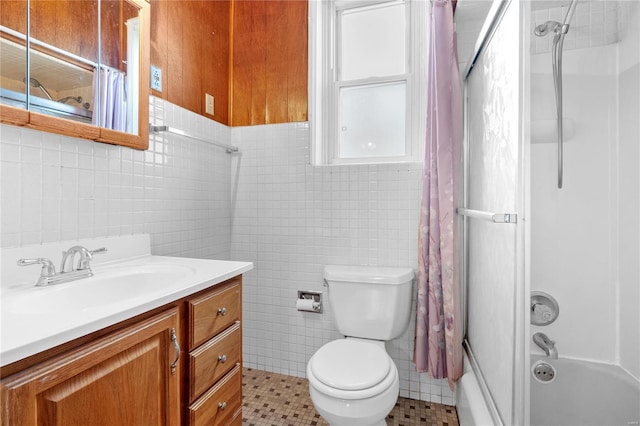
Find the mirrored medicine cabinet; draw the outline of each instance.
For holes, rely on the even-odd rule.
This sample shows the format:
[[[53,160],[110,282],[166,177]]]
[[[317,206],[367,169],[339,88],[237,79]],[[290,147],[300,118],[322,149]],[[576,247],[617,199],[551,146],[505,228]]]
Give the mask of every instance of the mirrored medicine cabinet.
[[[1,0],[0,5],[0,122],[55,133],[141,149],[148,148],[150,5],[148,0]]]

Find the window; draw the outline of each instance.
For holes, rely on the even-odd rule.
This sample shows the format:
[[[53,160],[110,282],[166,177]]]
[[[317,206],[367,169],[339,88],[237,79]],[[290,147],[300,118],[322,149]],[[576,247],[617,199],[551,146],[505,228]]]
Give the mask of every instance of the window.
[[[426,100],[424,69],[424,54],[419,50],[426,49],[425,35],[427,2],[422,0],[321,0],[309,2],[310,26],[310,117],[312,152],[312,165],[422,161],[420,155],[424,132],[424,112]]]

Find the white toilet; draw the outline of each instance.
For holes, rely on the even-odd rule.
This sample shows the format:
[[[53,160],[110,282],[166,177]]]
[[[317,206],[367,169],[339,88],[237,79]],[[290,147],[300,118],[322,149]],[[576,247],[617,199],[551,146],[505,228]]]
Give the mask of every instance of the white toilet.
[[[332,426],[385,425],[385,418],[393,408],[399,395],[399,381],[397,368],[385,348],[385,341],[398,337],[407,329],[411,310],[413,270],[409,268],[392,268],[349,266],[325,266],[324,277],[327,284],[331,310],[338,329],[347,338],[332,341],[319,348],[311,358],[307,366],[307,373],[311,398],[319,414]]]

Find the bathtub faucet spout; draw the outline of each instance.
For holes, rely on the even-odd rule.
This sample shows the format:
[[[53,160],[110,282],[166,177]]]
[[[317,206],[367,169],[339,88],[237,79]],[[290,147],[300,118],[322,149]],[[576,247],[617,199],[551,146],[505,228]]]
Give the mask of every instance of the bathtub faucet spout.
[[[555,346],[555,342],[550,339],[543,333],[538,332],[533,335],[533,342],[538,346],[543,349],[548,357],[552,359],[558,359],[558,352]]]

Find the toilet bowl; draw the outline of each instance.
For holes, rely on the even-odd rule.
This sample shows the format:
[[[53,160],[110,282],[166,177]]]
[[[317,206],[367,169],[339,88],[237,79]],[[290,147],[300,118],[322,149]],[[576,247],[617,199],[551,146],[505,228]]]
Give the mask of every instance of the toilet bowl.
[[[385,341],[398,337],[408,327],[414,271],[408,268],[390,268],[346,266],[326,266],[324,273],[325,281],[329,289],[328,296],[336,326],[345,338],[332,341],[319,348],[310,359],[306,370],[311,398],[319,414],[333,426],[385,425],[385,418],[393,408],[399,395],[399,380],[397,367],[385,349]]]
[[[328,342],[314,354],[307,365],[307,376],[310,388],[310,396],[320,415],[332,426],[385,425],[385,417],[393,408],[398,398],[399,382],[397,367],[384,348],[384,342],[347,338]]]

